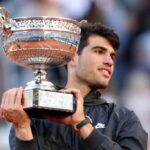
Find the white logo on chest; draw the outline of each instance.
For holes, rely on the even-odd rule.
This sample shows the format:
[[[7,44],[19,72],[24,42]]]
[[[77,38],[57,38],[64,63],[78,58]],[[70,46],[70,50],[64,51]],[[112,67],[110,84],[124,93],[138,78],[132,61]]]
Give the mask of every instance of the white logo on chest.
[[[97,123],[98,124],[94,127],[97,129],[98,128],[105,128],[105,124],[101,123]]]

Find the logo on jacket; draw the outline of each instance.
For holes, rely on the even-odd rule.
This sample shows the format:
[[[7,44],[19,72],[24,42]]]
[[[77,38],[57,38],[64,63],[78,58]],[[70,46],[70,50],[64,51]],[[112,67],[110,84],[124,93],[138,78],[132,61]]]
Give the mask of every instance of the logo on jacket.
[[[105,124],[101,123],[97,123],[98,124],[94,127],[97,129],[98,128],[105,128]]]

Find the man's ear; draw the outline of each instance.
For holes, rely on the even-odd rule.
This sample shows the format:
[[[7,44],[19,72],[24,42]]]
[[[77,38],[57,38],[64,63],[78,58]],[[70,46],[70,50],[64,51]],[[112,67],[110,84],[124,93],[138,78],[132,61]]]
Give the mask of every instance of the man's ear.
[[[68,64],[69,65],[73,67],[75,67],[78,63],[78,57],[80,57],[76,54]]]

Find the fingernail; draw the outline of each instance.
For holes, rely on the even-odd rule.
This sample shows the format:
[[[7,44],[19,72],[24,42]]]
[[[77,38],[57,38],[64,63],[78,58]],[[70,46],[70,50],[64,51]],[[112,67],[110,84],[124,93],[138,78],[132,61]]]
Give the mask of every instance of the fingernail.
[[[21,86],[18,88],[23,89],[23,87]]]
[[[2,112],[0,107],[0,116],[2,116]]]

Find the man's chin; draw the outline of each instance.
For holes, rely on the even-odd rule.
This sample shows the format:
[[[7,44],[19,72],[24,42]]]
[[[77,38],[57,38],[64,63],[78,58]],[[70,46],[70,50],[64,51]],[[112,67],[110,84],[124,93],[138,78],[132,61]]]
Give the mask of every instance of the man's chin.
[[[96,85],[92,85],[91,88],[96,90],[97,89],[104,89],[109,85],[107,84],[94,84]]]

